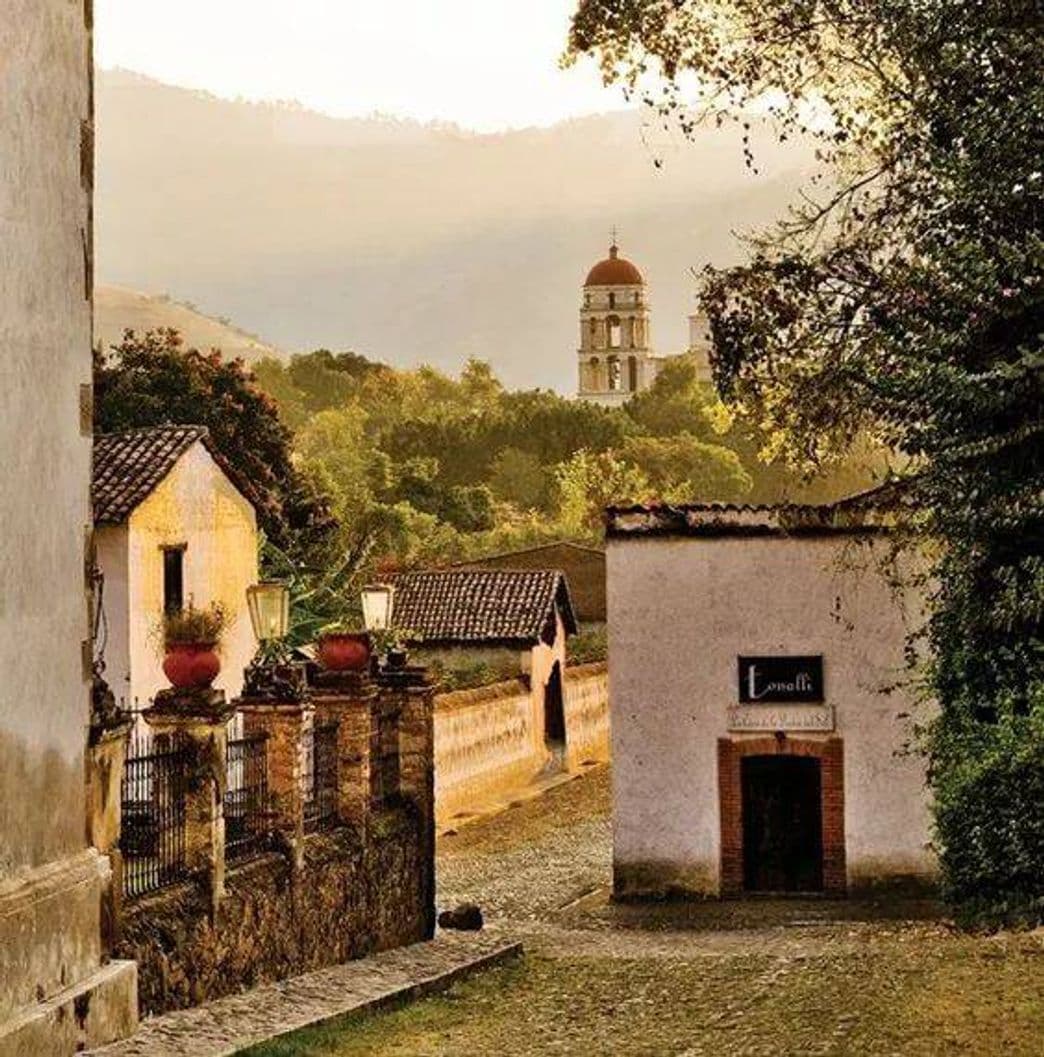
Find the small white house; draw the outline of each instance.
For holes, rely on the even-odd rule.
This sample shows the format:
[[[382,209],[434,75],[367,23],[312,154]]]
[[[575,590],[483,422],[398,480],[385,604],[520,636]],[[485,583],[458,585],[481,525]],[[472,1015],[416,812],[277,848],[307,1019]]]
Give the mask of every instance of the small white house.
[[[221,647],[222,670],[215,684],[232,696],[241,691],[243,672],[256,648],[246,604],[246,589],[258,579],[258,536],[255,510],[216,455],[206,429],[198,426],[163,426],[95,437],[93,471],[93,502],[97,561],[104,578],[105,676],[117,697],[129,707],[145,706],[157,691],[169,685],[162,671],[162,650],[158,630],[163,613],[191,603],[200,608],[220,601],[231,619]]]
[[[609,510],[607,551],[610,700],[614,771],[614,889],[619,898],[675,894],[730,896],[761,892],[822,892],[835,895],[882,886],[932,884],[936,873],[923,759],[906,751],[919,705],[907,685],[904,648],[921,618],[922,600],[913,590],[898,591],[886,560],[892,551],[886,519],[872,493],[826,507],[642,506]]]

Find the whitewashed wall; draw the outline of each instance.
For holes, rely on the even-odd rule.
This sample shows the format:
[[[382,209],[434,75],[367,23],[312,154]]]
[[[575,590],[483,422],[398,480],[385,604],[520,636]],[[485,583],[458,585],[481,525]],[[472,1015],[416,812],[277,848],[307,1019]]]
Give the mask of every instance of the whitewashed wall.
[[[133,966],[101,966],[100,905],[109,874],[109,861],[87,846],[84,767],[89,711],[89,672],[83,655],[89,635],[85,569],[90,525],[91,239],[91,65],[90,4],[80,0],[1,0],[0,5],[0,959],[0,1055],[71,1053],[79,1041],[104,1041],[98,1020],[110,1012],[125,1025],[133,1020]],[[78,1023],[73,1006],[84,994],[91,997]]]
[[[614,856],[619,877],[661,878],[665,884],[708,893],[718,892],[720,856],[717,740],[728,735],[725,710],[736,703],[738,655],[824,655],[827,702],[836,709],[836,734],[844,739],[844,789],[848,884],[853,887],[896,878],[931,878],[935,871],[923,761],[900,753],[912,729],[904,714],[918,714],[911,693],[881,691],[903,677],[906,634],[920,619],[917,599],[897,600],[878,563],[889,543],[854,543],[851,536],[611,539],[607,548],[611,720],[614,768]]]

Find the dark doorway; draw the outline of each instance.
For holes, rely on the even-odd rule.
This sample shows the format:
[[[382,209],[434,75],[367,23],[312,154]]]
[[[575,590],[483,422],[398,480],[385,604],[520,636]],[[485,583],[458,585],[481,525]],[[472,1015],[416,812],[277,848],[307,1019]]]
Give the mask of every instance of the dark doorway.
[[[814,892],[823,889],[822,821],[820,761],[815,757],[792,756],[750,756],[742,759],[744,886],[747,891],[780,892]]]
[[[561,668],[559,662],[555,662],[545,690],[544,703],[544,735],[546,747],[559,757],[564,751],[566,736]]]

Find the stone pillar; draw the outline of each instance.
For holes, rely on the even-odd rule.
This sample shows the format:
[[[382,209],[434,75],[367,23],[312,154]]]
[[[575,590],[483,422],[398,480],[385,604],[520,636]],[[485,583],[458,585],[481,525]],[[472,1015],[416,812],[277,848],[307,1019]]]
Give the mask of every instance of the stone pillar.
[[[365,834],[371,813],[371,774],[374,763],[371,750],[375,720],[375,710],[379,691],[367,674],[348,672],[321,672],[314,680],[313,691],[317,722],[337,722],[338,794],[338,816],[341,822],[354,826]]]
[[[111,957],[118,938],[119,912],[123,889],[122,856],[120,849],[122,781],[128,738],[133,723],[129,717],[121,716],[104,725],[92,723],[89,734],[86,768],[87,842],[109,859],[111,866],[110,880],[102,894],[101,915],[102,957]]]
[[[381,707],[399,708],[399,795],[415,808],[420,826],[422,867],[424,872],[422,883],[425,919],[425,937],[434,935],[436,913],[435,904],[435,811],[434,788],[434,686],[428,679],[425,669],[412,667],[404,670],[387,669],[380,675]]]
[[[153,706],[143,712],[143,716],[156,735],[181,736],[187,738],[194,750],[194,761],[186,782],[185,835],[186,864],[189,871],[200,878],[209,893],[212,912],[216,911],[218,903],[225,893],[225,843],[223,809],[227,780],[227,724],[234,712],[222,691],[208,689],[199,691],[164,690],[157,694]]]
[[[244,697],[237,700],[238,710],[243,717],[244,733],[248,736],[264,733],[267,737],[268,790],[271,803],[273,832],[282,843],[295,870],[303,866],[304,840],[304,768],[303,749],[305,732],[313,722],[314,707],[308,699],[284,701]]]

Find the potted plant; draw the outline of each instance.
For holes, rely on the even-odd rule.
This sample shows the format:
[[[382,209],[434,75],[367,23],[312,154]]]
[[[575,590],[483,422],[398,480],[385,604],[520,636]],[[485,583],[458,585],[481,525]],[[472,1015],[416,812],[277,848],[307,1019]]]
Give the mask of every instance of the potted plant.
[[[322,627],[317,642],[318,659],[323,668],[329,671],[365,671],[369,667],[371,650],[369,633],[348,621],[337,621]]]
[[[209,688],[220,671],[221,665],[218,652],[222,636],[228,621],[226,610],[219,602],[204,608],[196,608],[191,602],[186,608],[165,614],[162,623],[162,635],[164,651],[163,670],[173,687],[184,690]]]
[[[370,633],[374,647],[379,656],[383,657],[388,668],[395,669],[401,669],[405,667],[409,658],[408,647],[409,643],[417,638],[416,634],[404,628],[394,627]]]

